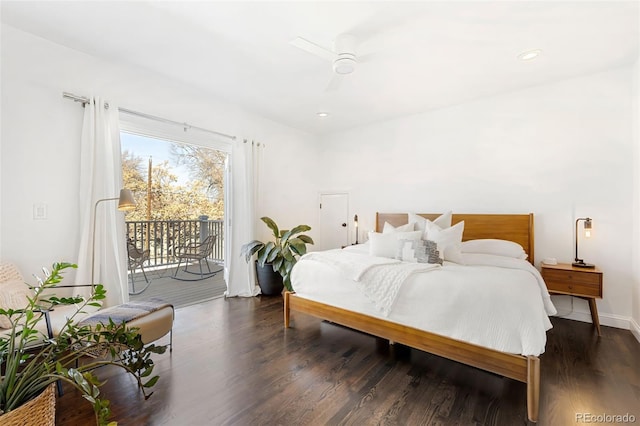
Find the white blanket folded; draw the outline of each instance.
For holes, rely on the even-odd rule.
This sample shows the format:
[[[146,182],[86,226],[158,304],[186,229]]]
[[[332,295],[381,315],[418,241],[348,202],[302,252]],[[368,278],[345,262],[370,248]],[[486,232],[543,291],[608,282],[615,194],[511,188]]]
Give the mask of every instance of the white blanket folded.
[[[394,259],[370,256],[366,254],[357,253],[340,250],[307,253],[302,259],[320,262],[337,270],[341,276],[357,282],[359,288],[384,316],[388,316],[390,312],[402,285],[408,277],[416,273],[426,272],[441,266],[437,264],[415,263],[402,262]]]
[[[401,263],[396,259],[377,257],[373,257],[366,254],[355,252],[350,252],[346,250],[335,249],[331,250],[307,253],[299,260],[314,260],[330,266],[336,269],[345,277],[354,281],[359,281],[364,273],[371,268],[377,265],[384,265]]]
[[[426,272],[441,266],[438,264],[416,263],[400,262],[396,264],[386,265],[377,265],[370,268],[363,274],[358,286],[363,293],[369,298],[385,317],[389,315],[403,283],[413,274]]]

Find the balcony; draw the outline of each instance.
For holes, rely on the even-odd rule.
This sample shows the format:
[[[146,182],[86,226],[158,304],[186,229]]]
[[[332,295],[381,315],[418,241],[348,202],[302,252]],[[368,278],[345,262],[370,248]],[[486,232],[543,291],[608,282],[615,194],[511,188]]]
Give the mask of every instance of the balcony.
[[[205,215],[195,220],[126,221],[126,238],[140,250],[149,250],[149,254],[143,265],[145,274],[139,267],[131,268],[128,272],[129,290],[132,300],[140,300],[158,297],[179,307],[222,296],[226,288],[223,277],[222,268],[224,261],[224,229],[222,220],[209,220]],[[182,261],[178,270],[180,249],[186,246],[202,243],[208,236],[216,236],[211,252],[201,263],[196,261]],[[214,274],[209,274],[209,270],[219,272]],[[204,273],[200,275],[200,265]]]
[[[135,243],[136,247],[150,250],[148,265],[153,267],[177,265],[176,250],[189,244],[201,242],[209,235],[217,235],[216,242],[209,260],[216,263],[224,264],[224,237],[222,220],[209,220],[205,215],[196,220],[170,220],[148,221],[126,221],[126,234],[127,240]]]

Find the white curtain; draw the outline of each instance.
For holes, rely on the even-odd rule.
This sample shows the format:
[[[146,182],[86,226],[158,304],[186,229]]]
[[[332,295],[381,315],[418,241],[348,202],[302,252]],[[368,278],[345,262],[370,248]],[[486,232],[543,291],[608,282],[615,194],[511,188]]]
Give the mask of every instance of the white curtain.
[[[123,185],[121,163],[120,135],[118,121],[118,108],[112,104],[108,105],[97,96],[85,105],[81,147],[80,192],[79,196],[81,240],[78,258],[77,280],[79,284],[94,283],[103,284],[108,292],[103,306],[112,306],[123,303],[128,300],[125,229],[124,214],[117,210],[117,198]],[[92,241],[94,222],[94,207],[96,220],[95,227],[95,241]],[[97,200],[115,199],[101,202],[96,205]],[[95,257],[91,256],[95,247]],[[92,278],[92,262],[94,267]]]
[[[224,296],[231,297],[237,296],[250,297],[260,294],[260,289],[256,283],[253,262],[247,263],[244,258],[240,256],[240,249],[242,245],[256,238],[255,229],[259,177],[260,169],[261,145],[252,141],[241,140],[234,142],[231,155],[230,174],[230,186],[227,191],[227,201],[225,205],[229,207],[225,213],[227,228],[225,232],[226,237],[225,254],[226,263],[225,272],[225,280],[227,284],[227,290]]]

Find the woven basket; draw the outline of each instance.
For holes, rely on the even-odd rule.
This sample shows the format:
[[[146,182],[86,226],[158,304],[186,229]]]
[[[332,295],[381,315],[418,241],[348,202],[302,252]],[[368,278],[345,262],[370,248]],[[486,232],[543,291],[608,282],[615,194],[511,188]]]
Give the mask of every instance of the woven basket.
[[[0,425],[5,426],[55,426],[55,384],[50,384],[40,395],[24,404],[18,408],[0,416]]]

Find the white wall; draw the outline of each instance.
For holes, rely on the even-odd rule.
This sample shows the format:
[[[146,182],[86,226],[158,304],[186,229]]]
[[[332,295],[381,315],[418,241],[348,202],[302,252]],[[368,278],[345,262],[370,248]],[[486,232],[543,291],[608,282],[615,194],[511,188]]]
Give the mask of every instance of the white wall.
[[[633,142],[634,146],[633,157],[634,170],[633,187],[633,226],[632,230],[633,240],[632,258],[633,268],[632,291],[632,315],[631,330],[640,342],[640,60],[635,63],[633,70],[633,118]]]
[[[310,135],[262,118],[180,84],[138,69],[109,63],[36,37],[3,24],[2,31],[2,114],[0,192],[0,258],[17,263],[26,277],[57,260],[76,261],[78,246],[78,190],[80,138],[83,110],[80,105],[62,98],[63,90],[82,96],[99,96],[127,108],[266,143],[262,173],[265,193],[259,200],[259,214],[269,214],[284,224],[308,222],[314,227],[312,216],[317,198],[308,188],[314,187],[314,164],[308,160],[315,156],[315,139]],[[33,220],[32,205],[40,202],[48,204],[48,220]]]
[[[632,68],[626,67],[547,85],[534,87],[443,109],[375,124],[323,138],[321,163],[328,165],[322,178],[323,188],[343,188],[351,191],[352,214],[358,213],[363,229],[373,229],[375,212],[441,212],[449,209],[461,213],[535,213],[535,258],[556,257],[559,261],[570,262],[574,256],[574,222],[576,217],[591,216],[594,221],[593,238],[580,242],[580,256],[604,270],[604,298],[598,302],[602,324],[628,327],[631,314],[632,265],[631,248],[633,175],[632,110]],[[575,299],[573,318],[591,320],[586,302]],[[560,313],[568,314],[572,307],[567,297],[554,298]]]

